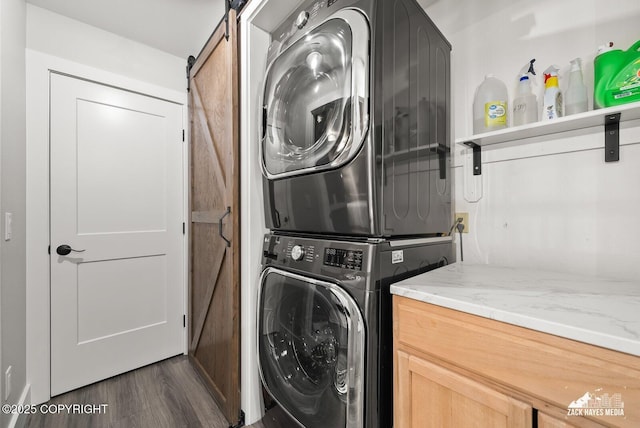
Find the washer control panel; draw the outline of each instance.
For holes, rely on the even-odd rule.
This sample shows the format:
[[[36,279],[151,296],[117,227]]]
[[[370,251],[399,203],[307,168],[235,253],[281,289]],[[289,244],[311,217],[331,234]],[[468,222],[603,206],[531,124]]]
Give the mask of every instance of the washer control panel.
[[[310,272],[333,274],[339,273],[346,274],[365,270],[368,244],[301,237],[276,235],[266,235],[264,240],[263,253],[263,265],[285,266]]]
[[[344,268],[354,270],[362,270],[363,252],[359,250],[349,250],[334,248],[325,248],[324,253],[324,259],[323,264],[329,266]]]

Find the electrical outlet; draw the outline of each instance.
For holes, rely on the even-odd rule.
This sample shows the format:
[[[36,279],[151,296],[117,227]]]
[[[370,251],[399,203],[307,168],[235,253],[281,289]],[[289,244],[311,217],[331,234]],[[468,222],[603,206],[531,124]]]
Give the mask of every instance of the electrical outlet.
[[[464,226],[463,233],[469,233],[469,214],[466,212],[456,212],[455,215],[454,222],[458,221],[457,220],[457,219],[462,218],[462,222],[461,222]],[[456,231],[455,229],[454,232]]]
[[[5,386],[4,397],[4,401],[8,400],[11,394],[11,390],[12,384],[11,386],[12,372],[12,366],[10,366],[6,369],[5,376]]]

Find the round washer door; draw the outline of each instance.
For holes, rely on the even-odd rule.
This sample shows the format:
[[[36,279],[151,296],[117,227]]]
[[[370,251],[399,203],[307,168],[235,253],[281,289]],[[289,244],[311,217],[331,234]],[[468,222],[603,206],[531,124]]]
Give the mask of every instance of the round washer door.
[[[354,10],[341,10],[284,49],[268,67],[263,95],[262,164],[264,175],[272,179],[337,167],[351,160],[361,147],[368,125],[368,102],[369,74],[368,57],[369,27],[363,15]]]
[[[285,411],[307,428],[345,427],[362,426],[364,386],[363,374],[365,333],[363,319],[355,301],[341,288],[335,284],[316,280],[277,269],[269,268],[262,273],[258,312],[258,344],[260,372],[265,388]]]

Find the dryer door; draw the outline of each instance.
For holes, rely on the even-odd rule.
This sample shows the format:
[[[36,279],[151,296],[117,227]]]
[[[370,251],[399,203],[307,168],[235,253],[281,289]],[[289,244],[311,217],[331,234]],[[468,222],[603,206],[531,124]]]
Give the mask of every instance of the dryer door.
[[[341,288],[335,284],[315,280],[269,267],[262,273],[259,303],[258,345],[260,374],[266,389],[285,411],[307,428],[346,427],[361,427],[363,418],[364,326],[362,316],[354,300]]]
[[[368,110],[368,55],[369,27],[363,15],[353,10],[341,10],[284,49],[268,67],[263,97],[262,159],[263,173],[269,178],[277,178],[337,167],[349,161],[361,147],[369,123]]]

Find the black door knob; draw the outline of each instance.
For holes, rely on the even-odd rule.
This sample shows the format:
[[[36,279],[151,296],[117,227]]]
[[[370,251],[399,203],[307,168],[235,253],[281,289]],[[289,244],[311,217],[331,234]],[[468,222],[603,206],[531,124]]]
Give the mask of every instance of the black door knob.
[[[58,255],[65,256],[71,253],[72,252],[83,252],[86,250],[76,250],[70,247],[69,245],[64,244],[57,247],[56,252]]]

